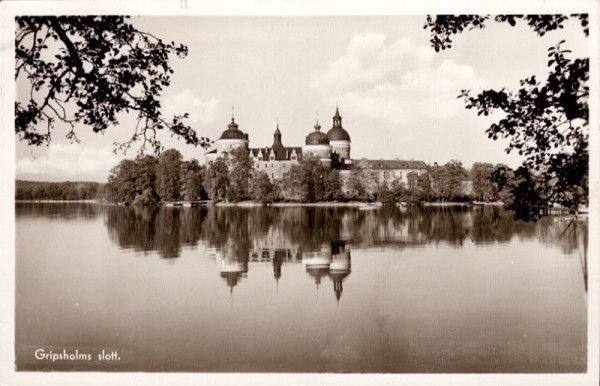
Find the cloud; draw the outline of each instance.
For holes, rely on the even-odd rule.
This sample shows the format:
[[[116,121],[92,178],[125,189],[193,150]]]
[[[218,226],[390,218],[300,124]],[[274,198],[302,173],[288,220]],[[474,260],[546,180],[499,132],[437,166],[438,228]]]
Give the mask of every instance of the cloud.
[[[197,97],[188,89],[185,89],[178,94],[167,96],[164,103],[165,115],[167,117],[189,113],[189,120],[193,123],[199,123],[208,124],[213,123],[220,103],[215,97],[205,101]]]
[[[33,156],[18,160],[16,164],[16,170],[18,178],[26,179],[29,178],[53,180],[85,180],[106,181],[109,173],[110,169],[118,164],[119,158],[112,152],[112,148],[99,148],[85,147],[79,144],[50,144],[47,154],[35,157]]]
[[[480,89],[486,86],[485,81],[479,78],[470,66],[462,65],[450,60],[435,61],[435,53],[429,46],[413,44],[409,39],[400,39],[388,45],[384,34],[366,33],[354,36],[349,43],[345,55],[327,64],[326,68],[312,74],[310,81],[310,87],[318,92],[328,102],[332,104],[338,102],[344,109],[368,118],[381,118],[395,124],[405,124],[414,122],[424,118],[446,118],[451,117],[464,110],[464,103],[456,98],[461,89]]]

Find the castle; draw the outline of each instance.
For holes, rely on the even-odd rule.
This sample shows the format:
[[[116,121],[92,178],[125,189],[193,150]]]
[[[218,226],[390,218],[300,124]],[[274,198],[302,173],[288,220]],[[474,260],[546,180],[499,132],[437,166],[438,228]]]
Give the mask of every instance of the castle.
[[[215,148],[205,154],[207,163],[211,162],[220,157],[225,157],[236,148],[242,148],[247,149],[256,169],[265,172],[272,179],[279,179],[295,164],[299,162],[303,157],[316,157],[327,167],[338,169],[343,181],[347,181],[350,173],[355,164],[360,163],[362,167],[372,172],[377,176],[378,180],[390,182],[395,179],[404,183],[408,183],[408,174],[412,172],[419,174],[426,172],[426,164],[422,161],[409,160],[405,161],[397,159],[393,160],[352,160],[351,155],[351,139],[349,134],[342,125],[342,118],[337,107],[336,109],[331,129],[325,134],[322,130],[317,120],[313,131],[306,136],[304,147],[287,147],[283,145],[281,132],[278,123],[274,135],[273,143],[270,147],[258,148],[249,148],[249,135],[241,131],[233,116],[227,128],[215,143]]]

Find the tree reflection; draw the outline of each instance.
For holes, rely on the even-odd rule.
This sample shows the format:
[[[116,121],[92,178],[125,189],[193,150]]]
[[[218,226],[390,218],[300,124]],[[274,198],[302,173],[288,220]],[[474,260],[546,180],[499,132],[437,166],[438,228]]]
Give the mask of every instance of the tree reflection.
[[[467,242],[475,244],[506,243],[516,237],[521,240],[536,239],[559,247],[566,255],[578,250],[587,253],[587,219],[572,220],[562,217],[546,217],[535,223],[514,221],[510,213],[499,207],[467,208],[387,208],[374,211],[361,211],[355,208],[291,207],[240,208],[232,207],[183,208],[106,207],[105,223],[113,240],[121,247],[147,252],[158,252],[162,258],[175,258],[181,255],[182,246],[202,244],[215,259],[221,275],[231,289],[249,272],[249,264],[264,262],[271,263],[276,284],[282,277],[285,264],[304,262],[307,273],[318,286],[326,277],[333,282],[336,299],[341,298],[342,283],[350,273],[350,248],[367,250],[374,248],[401,249],[417,247],[432,243],[444,243],[459,248]],[[20,208],[20,215],[30,216],[36,209]],[[54,212],[44,209],[41,215],[53,216]],[[80,208],[82,216],[93,215],[93,211],[87,212]]]
[[[200,231],[206,211],[205,209],[191,210],[193,208],[163,208],[159,209],[152,207],[128,207],[112,206],[106,208],[105,222],[110,236],[122,249],[132,249],[146,253],[157,252],[164,258],[175,258],[179,257],[183,245],[196,245],[201,237]]]
[[[514,231],[514,222],[510,216],[506,215],[506,211],[501,208],[494,206],[485,206],[475,211],[473,217],[473,225],[470,234],[474,243],[479,244],[483,244],[495,242],[508,242],[512,238]]]
[[[98,217],[102,212],[102,208],[93,203],[56,202],[48,203],[22,202],[17,202],[15,205],[15,213],[17,217],[24,218],[48,218],[70,220],[92,220]]]

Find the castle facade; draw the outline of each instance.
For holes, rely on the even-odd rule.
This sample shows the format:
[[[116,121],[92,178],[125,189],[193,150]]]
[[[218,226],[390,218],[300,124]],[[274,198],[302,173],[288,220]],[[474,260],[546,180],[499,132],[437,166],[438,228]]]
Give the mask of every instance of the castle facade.
[[[233,117],[227,128],[215,143],[215,147],[205,154],[207,163],[211,162],[220,157],[227,157],[229,153],[238,148],[247,149],[256,169],[264,172],[272,179],[279,179],[294,165],[305,157],[316,157],[327,167],[338,169],[344,182],[346,181],[353,167],[358,163],[365,169],[369,170],[381,181],[390,182],[398,178],[401,182],[408,183],[408,173],[415,172],[419,174],[426,172],[426,164],[422,161],[409,160],[403,161],[398,159],[392,160],[352,160],[351,155],[351,137],[342,125],[342,118],[337,107],[336,109],[331,129],[324,133],[317,120],[312,132],[307,135],[303,146],[289,147],[283,145],[281,132],[278,124],[275,130],[273,142],[271,146],[260,148],[250,148],[248,134],[240,130]]]

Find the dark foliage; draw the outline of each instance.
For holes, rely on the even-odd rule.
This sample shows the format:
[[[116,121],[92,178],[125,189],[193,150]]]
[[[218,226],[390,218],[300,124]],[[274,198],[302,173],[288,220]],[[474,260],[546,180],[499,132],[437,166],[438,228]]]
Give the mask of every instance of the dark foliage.
[[[95,199],[102,189],[103,185],[96,182],[44,182],[32,181],[16,180],[15,199],[18,200],[86,200]]]
[[[141,141],[141,153],[148,144],[157,155],[163,149],[156,132],[166,129],[174,136],[181,138],[188,144],[208,147],[208,139],[198,137],[195,131],[183,122],[187,115],[165,118],[161,112],[160,96],[164,88],[170,85],[170,77],[173,71],[169,64],[170,56],[187,57],[187,46],[165,42],[152,34],[137,30],[121,16],[22,16],[16,18],[17,27],[15,40],[16,60],[16,79],[24,77],[30,84],[29,92],[24,95],[19,95],[15,105],[15,130],[20,139],[37,146],[49,143],[55,122],[64,122],[70,129],[65,137],[72,141],[78,141],[76,130],[80,130],[84,125],[97,133],[103,133],[111,126],[118,126],[121,114],[130,113],[137,115],[137,125],[128,129],[134,132],[128,141],[115,143],[116,150],[127,151],[136,141]]]
[[[539,206],[558,203],[574,210],[580,205],[586,205],[588,200],[589,124],[589,58],[570,58],[570,51],[562,47],[565,40],[548,49],[548,77],[544,80],[539,80],[534,76],[521,80],[517,91],[502,90],[486,90],[474,96],[469,90],[463,90],[459,96],[465,101],[467,109],[473,109],[480,115],[489,115],[497,111],[504,117],[485,131],[492,140],[503,138],[510,140],[506,153],[516,151],[525,158],[517,179],[526,184],[527,188],[520,184],[511,185],[513,196],[521,208],[516,214],[521,218],[534,220],[539,217]],[[490,16],[448,15],[427,18],[425,26],[431,30],[431,43],[436,51],[450,48],[452,43],[451,36],[464,31],[484,27]],[[514,27],[519,19],[524,21],[540,36],[554,30],[561,29],[570,17],[579,20],[585,36],[589,34],[587,15],[498,15],[494,20],[500,23],[507,23]],[[530,213],[525,213],[528,206]]]

